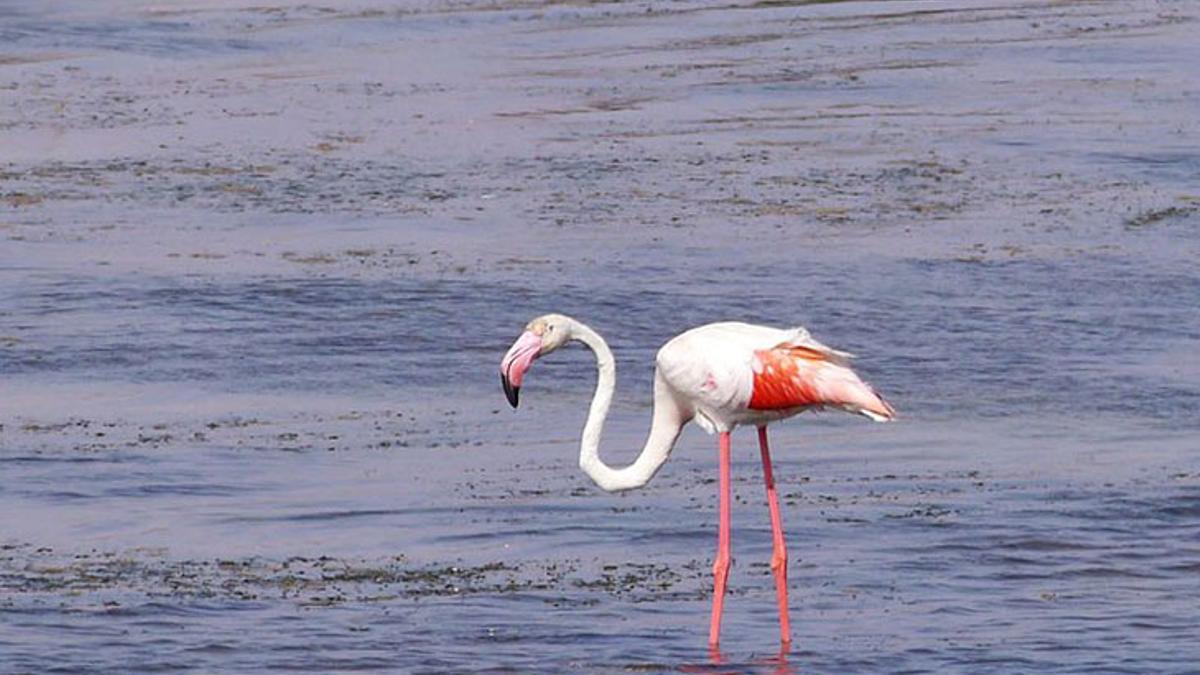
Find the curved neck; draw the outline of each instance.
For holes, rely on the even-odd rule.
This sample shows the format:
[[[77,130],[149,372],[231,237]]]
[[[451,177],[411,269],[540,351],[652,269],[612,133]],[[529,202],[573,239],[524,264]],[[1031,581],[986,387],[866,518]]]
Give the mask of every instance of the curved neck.
[[[599,458],[599,442],[615,389],[615,362],[611,351],[602,337],[589,327],[579,322],[573,322],[572,337],[588,346],[595,353],[598,374],[596,387],[581,438],[580,467],[598,486],[607,491],[626,490],[643,486],[651,479],[668,457],[685,421],[671,393],[655,372],[654,411],[650,433],[640,454],[631,465],[619,469],[608,466]]]

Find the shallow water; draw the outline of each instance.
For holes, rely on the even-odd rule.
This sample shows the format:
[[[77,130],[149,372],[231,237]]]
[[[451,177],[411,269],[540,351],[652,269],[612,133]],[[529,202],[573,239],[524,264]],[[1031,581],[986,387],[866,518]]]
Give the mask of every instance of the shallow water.
[[[1196,668],[1200,561],[1199,364],[1200,219],[1196,10],[1187,3],[1001,3],[970,10],[932,9],[924,3],[597,4],[461,3],[310,5],[210,2],[157,5],[117,0],[106,3],[9,3],[0,16],[0,177],[0,672],[254,671],[943,671],[1186,672]],[[652,353],[674,333],[718,318],[807,325],[820,339],[860,355],[859,368],[902,412],[900,423],[876,426],[836,414],[804,416],[771,431],[789,541],[794,648],[778,652],[767,518],[753,433],[735,435],[734,565],[721,655],[704,648],[715,531],[714,440],[693,428],[649,487],[625,495],[602,494],[575,467],[575,443],[592,389],[590,354],[574,349],[538,363],[513,414],[495,382],[497,360],[528,318],[550,309],[578,316],[608,336],[620,363],[619,399],[606,428],[605,459],[630,462],[647,428]]]

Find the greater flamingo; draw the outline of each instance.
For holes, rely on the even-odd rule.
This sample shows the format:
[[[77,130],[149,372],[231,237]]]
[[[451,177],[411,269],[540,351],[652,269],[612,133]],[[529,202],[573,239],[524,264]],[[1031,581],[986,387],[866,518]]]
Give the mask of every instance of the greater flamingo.
[[[580,467],[605,491],[628,490],[646,485],[668,457],[684,425],[691,419],[710,433],[719,433],[719,522],[718,549],[713,568],[714,586],[708,645],[718,646],[724,597],[731,559],[730,534],[730,433],[737,425],[756,425],[773,532],[773,553],[770,566],[775,579],[782,644],[790,644],[787,591],[787,554],[767,441],[766,424],[810,409],[835,407],[879,421],[894,420],[895,410],[848,366],[849,355],[814,340],[804,328],[780,329],[734,322],[712,323],[686,331],[667,342],[657,353],[651,430],[642,452],[631,465],[619,469],[608,466],[599,458],[599,440],[615,389],[615,365],[613,355],[603,338],[587,325],[561,314],[549,314],[532,320],[501,361],[501,380],[508,401],[515,409],[522,380],[533,361],[573,341],[581,341],[595,353],[599,377],[581,438]]]

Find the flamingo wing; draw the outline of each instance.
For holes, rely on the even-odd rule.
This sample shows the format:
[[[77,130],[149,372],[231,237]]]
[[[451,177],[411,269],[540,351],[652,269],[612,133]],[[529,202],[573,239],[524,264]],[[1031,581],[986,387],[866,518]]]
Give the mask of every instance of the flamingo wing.
[[[814,340],[805,332],[800,339],[786,341],[773,347],[754,351],[752,393],[747,407],[753,410],[782,410],[800,408],[830,406],[865,415],[876,420],[889,420],[895,418],[895,411],[878,393],[849,367],[850,354],[832,349]]]

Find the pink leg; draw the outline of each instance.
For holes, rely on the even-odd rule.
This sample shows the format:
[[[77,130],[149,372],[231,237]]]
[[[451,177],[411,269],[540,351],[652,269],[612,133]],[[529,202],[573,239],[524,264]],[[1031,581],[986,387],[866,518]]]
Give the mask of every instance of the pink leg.
[[[731,441],[729,432],[721,432],[719,438],[719,526],[717,555],[713,566],[714,586],[709,645],[714,648],[718,646],[723,605],[731,559],[731,544],[730,533],[731,521],[730,512],[731,490],[730,485]]]
[[[773,554],[770,566],[775,577],[781,636],[782,643],[786,645],[791,642],[787,592],[787,553],[768,445],[766,426],[759,426],[758,431],[767,497],[773,529]]]

